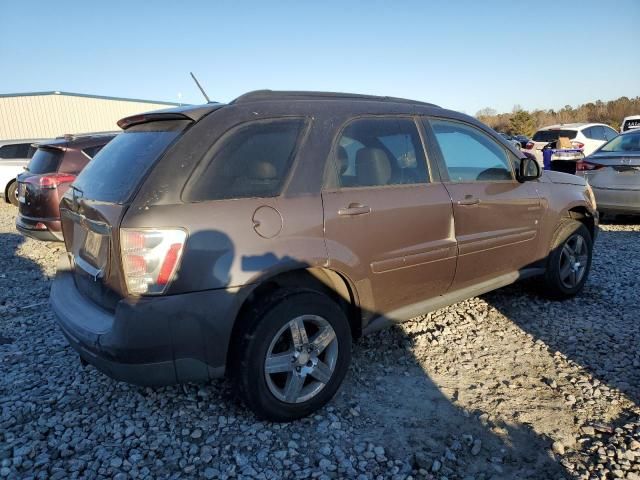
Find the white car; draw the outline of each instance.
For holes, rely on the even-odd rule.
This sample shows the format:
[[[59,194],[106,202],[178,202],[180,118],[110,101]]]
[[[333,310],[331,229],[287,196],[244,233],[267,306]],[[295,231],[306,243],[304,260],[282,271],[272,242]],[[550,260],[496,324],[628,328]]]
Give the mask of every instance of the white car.
[[[582,150],[584,155],[588,156],[607,142],[617,136],[618,132],[606,124],[596,123],[574,123],[570,124],[561,124],[544,127],[538,130],[533,136],[531,141],[527,143],[525,149],[534,155],[540,164],[543,164],[542,150],[548,143],[557,141],[559,137],[568,137],[571,142],[573,148]]]
[[[640,128],[640,115],[629,116],[624,118],[621,124],[620,131],[621,133],[632,129],[636,129]]]
[[[25,139],[23,140],[6,140],[0,141],[0,193],[4,198],[6,202],[11,203],[16,206],[18,205],[16,176],[25,170],[36,149],[33,145],[45,140],[43,139]]]

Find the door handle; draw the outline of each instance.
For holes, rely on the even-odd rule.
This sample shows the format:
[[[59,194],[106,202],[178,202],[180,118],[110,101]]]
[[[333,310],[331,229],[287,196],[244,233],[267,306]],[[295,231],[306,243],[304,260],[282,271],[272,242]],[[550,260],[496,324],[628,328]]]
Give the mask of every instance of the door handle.
[[[353,216],[367,214],[371,213],[371,209],[369,206],[358,203],[352,203],[346,208],[342,208],[338,210],[338,215],[343,216]]]
[[[462,200],[457,201],[457,205],[464,206],[471,206],[476,205],[480,203],[480,200],[477,198],[475,198],[471,195],[465,195],[464,199]]]

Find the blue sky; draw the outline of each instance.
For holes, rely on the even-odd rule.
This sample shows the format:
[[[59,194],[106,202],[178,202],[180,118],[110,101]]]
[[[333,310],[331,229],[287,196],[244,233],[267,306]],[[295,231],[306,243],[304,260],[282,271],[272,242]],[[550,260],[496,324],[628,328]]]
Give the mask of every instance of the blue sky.
[[[428,101],[471,114],[486,106],[509,112],[515,103],[527,108],[555,108],[595,100],[640,95],[640,54],[635,50],[640,29],[640,0],[520,1],[269,1],[129,1],[111,0],[107,2],[0,0],[0,93],[54,90],[170,101],[202,103],[202,98],[188,74],[192,69],[213,99],[226,102],[247,91],[261,88],[342,91],[399,96]]]

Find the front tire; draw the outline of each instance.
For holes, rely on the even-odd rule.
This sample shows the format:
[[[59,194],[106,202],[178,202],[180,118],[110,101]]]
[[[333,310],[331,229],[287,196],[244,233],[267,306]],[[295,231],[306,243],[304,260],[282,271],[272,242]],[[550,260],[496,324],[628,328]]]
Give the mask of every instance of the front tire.
[[[7,201],[13,205],[13,206],[18,207],[19,205],[18,195],[17,190],[17,182],[14,180],[9,183],[6,190],[7,194]]]
[[[549,297],[556,299],[566,299],[575,296],[582,290],[587,279],[591,264],[593,244],[591,235],[585,225],[578,221],[571,219],[564,219],[557,228],[548,258],[545,279],[546,292]]]
[[[281,290],[272,295],[257,308],[251,310],[251,318],[241,320],[245,324],[230,365],[230,374],[236,391],[241,399],[258,417],[273,421],[289,421],[306,416],[322,407],[335,395],[347,372],[351,355],[351,334],[349,322],[343,310],[326,295],[314,290]]]

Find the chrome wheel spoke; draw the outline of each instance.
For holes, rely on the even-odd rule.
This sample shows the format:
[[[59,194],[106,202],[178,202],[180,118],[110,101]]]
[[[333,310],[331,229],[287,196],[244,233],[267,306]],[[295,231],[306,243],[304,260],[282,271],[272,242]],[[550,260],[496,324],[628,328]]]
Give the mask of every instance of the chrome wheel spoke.
[[[570,284],[572,287],[576,285],[577,283],[577,278],[576,271],[573,269],[571,269],[571,271],[569,279]]]
[[[333,373],[330,367],[325,363],[319,360],[315,367],[311,372],[311,376],[317,380],[324,384],[328,383]]]
[[[569,245],[567,241],[563,247],[563,252],[566,256],[570,257],[574,255],[574,250]]]
[[[562,280],[566,280],[569,275],[571,274],[572,270],[571,265],[568,260],[567,260],[561,268],[560,271],[560,276]]]
[[[295,403],[298,398],[299,397],[303,387],[305,379],[301,376],[297,374],[292,372],[289,376],[286,383],[284,390],[284,397],[287,402],[291,403]]]
[[[311,347],[315,350],[316,354],[320,354],[336,337],[335,333],[332,327],[326,326],[315,335],[311,341]]]
[[[579,262],[581,267],[586,267],[586,266],[588,262],[588,258],[589,258],[587,254],[585,254],[577,257],[578,262]]]
[[[292,355],[291,352],[285,352],[283,353],[269,355],[265,363],[265,372],[270,374],[273,373],[278,373],[292,371],[293,369]]]
[[[575,238],[575,244],[574,251],[576,255],[577,255],[581,254],[584,248],[584,240],[582,236],[578,235]]]
[[[330,323],[325,319],[317,315],[308,314],[299,316],[283,324],[281,328],[274,334],[264,360],[264,376],[269,390],[277,400],[288,403],[300,403],[305,402],[316,396],[325,387],[332,377],[336,367],[338,356],[338,341],[336,333]]]
[[[289,322],[289,326],[294,346],[297,348],[302,348],[302,346],[308,343],[308,339],[304,324],[304,320],[300,317],[299,317]]]

